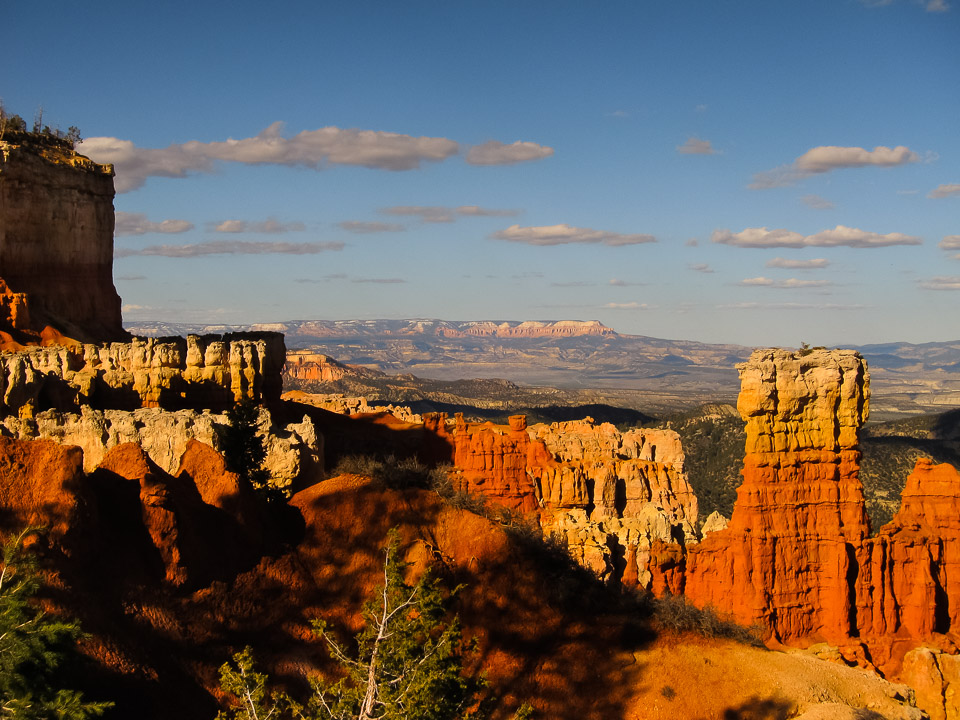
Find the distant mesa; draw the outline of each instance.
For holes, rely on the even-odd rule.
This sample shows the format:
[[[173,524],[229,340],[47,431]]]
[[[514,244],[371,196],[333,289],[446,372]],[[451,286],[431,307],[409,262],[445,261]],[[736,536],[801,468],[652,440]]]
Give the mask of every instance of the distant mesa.
[[[140,336],[163,336],[172,334],[221,332],[238,330],[282,332],[289,337],[338,338],[380,336],[397,337],[428,336],[446,338],[490,337],[509,338],[558,338],[583,336],[620,337],[617,332],[596,320],[588,321],[567,320],[553,321],[451,321],[435,319],[377,319],[371,320],[297,321],[239,326],[182,325],[159,322],[128,323],[128,330]]]

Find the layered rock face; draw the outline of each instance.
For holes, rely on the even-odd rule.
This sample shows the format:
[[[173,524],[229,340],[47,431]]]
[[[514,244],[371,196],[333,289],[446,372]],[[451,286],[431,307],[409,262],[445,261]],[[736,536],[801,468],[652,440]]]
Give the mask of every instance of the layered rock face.
[[[697,502],[684,472],[679,437],[672,431],[637,429],[622,433],[609,423],[597,425],[591,420],[526,426],[526,416],[512,416],[509,427],[467,424],[459,416],[452,436],[455,466],[467,491],[483,494],[496,502],[528,514],[535,510],[544,533],[561,534],[575,559],[604,578],[650,587],[654,578],[647,569],[654,543],[666,541],[696,541]]]
[[[869,400],[868,375],[864,361],[856,352],[816,350],[796,353],[780,350],[761,350],[739,367],[742,388],[737,408],[748,425],[743,480],[728,528],[712,533],[687,553],[684,593],[697,605],[712,605],[746,624],[761,623],[783,642],[812,636],[838,642],[856,632],[856,612],[853,584],[858,572],[857,552],[870,533],[859,478],[858,434],[867,416]]]
[[[914,638],[929,638],[935,633],[943,634],[960,629],[960,471],[948,464],[936,465],[925,459],[920,459],[908,479],[902,494],[901,508],[890,523],[882,527],[876,537],[866,542],[859,556],[860,570],[856,589],[858,630],[862,636],[882,639],[906,634]]]
[[[113,166],[97,164],[65,147],[35,147],[0,141],[0,274],[7,288],[0,310],[8,329],[40,331],[47,324],[68,336],[87,341],[117,340],[128,337],[121,325],[121,302],[112,280],[114,216]]]
[[[9,416],[0,422],[0,434],[23,440],[52,440],[62,445],[79,447],[83,452],[83,470],[91,473],[116,446],[134,443],[161,471],[172,475],[176,474],[190,443],[198,441],[219,451],[221,435],[230,422],[226,415],[191,410],[169,411],[153,408],[130,411],[118,410],[98,410],[83,406],[80,413],[67,413],[51,410],[38,413],[33,418],[23,419]],[[301,422],[279,426],[274,423],[268,410],[261,407],[257,435],[263,439],[267,453],[263,466],[270,476],[272,485],[283,488],[304,486],[323,478],[323,438],[306,415]]]
[[[77,409],[82,405],[103,408],[161,407],[172,409],[192,407],[222,409],[241,399],[259,401],[278,401],[281,390],[281,372],[285,355],[283,336],[275,333],[248,334],[236,333],[220,336],[216,335],[166,339],[135,339],[129,343],[89,344],[28,349],[0,356],[0,412],[28,417],[42,409]]]

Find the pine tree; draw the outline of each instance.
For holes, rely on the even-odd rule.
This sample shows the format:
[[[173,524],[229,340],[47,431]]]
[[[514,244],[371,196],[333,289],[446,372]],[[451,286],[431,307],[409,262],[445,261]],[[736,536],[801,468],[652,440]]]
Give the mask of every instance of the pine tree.
[[[348,674],[334,685],[317,679],[313,684],[314,694],[309,703],[312,718],[323,720],[452,720],[468,717],[478,718],[482,715],[474,705],[483,681],[463,675],[462,634],[458,618],[447,623],[444,593],[438,582],[428,572],[412,587],[403,580],[404,565],[399,558],[399,540],[393,532],[386,550],[383,585],[364,609],[365,627],[357,638],[357,653],[350,653],[333,638],[322,621],[314,621],[314,631],[326,641],[332,656]]]
[[[221,668],[221,689],[234,695],[241,704],[228,714],[221,714],[220,720],[257,720],[287,718],[300,720],[481,720],[487,716],[485,706],[477,700],[485,681],[464,674],[462,631],[457,617],[448,621],[447,596],[439,582],[427,572],[414,586],[403,581],[404,563],[400,560],[398,534],[392,531],[386,550],[382,586],[364,608],[365,628],[356,638],[357,649],[353,653],[333,637],[323,621],[313,621],[314,630],[326,643],[330,653],[346,675],[335,684],[316,677],[311,681],[312,695],[304,708],[283,693],[268,690],[267,677],[255,671],[249,647]],[[532,716],[529,706],[523,705],[513,719],[524,720]]]
[[[58,673],[81,634],[78,622],[50,617],[35,606],[33,599],[40,587],[35,557],[23,548],[24,540],[39,531],[30,527],[3,545],[2,568],[0,572],[0,718],[23,720],[57,719],[62,720],[80,720],[101,715],[112,703],[86,703],[79,691],[60,687],[62,680]]]

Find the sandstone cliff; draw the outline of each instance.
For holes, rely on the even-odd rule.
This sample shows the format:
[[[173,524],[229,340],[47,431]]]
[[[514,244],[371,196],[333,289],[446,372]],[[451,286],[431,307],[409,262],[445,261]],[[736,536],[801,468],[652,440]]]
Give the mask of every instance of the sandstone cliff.
[[[114,194],[112,166],[99,165],[61,145],[42,146],[0,141],[0,274],[6,286],[0,305],[0,330],[36,335],[47,325],[68,336],[87,341],[117,340],[128,337],[121,325],[121,302],[112,280],[114,216],[113,201]]]
[[[27,417],[43,409],[77,410],[82,405],[100,408],[164,407],[169,409],[186,408],[225,408],[237,400],[274,401],[279,399],[285,351],[282,334],[238,334],[162,339],[135,339],[129,343],[83,344],[27,349],[14,353],[0,355],[0,413]]]

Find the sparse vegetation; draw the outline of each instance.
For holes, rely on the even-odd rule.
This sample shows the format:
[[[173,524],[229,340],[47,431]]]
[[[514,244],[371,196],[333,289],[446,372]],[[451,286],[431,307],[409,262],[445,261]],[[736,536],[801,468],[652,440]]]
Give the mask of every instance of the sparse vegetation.
[[[43,124],[43,111],[40,107],[35,116],[32,129],[28,130],[27,122],[19,115],[8,115],[1,102],[0,105],[0,141],[4,141],[59,148],[66,148],[73,150],[82,140],[80,130],[74,126],[69,127],[65,133],[59,127],[55,128]]]
[[[659,628],[678,633],[691,632],[705,637],[729,639],[742,643],[757,646],[762,646],[761,628],[757,627],[745,627],[721,616],[710,607],[698,608],[690,604],[683,597],[666,594],[662,597],[650,599],[654,621]]]
[[[81,632],[78,622],[50,616],[37,606],[35,598],[41,584],[35,556],[23,546],[28,539],[41,533],[38,529],[30,528],[5,541],[0,572],[0,717],[22,720],[45,720],[52,717],[61,720],[81,720],[102,715],[113,703],[87,702],[79,691],[62,686],[69,675],[63,668],[71,659]]]
[[[255,671],[252,651],[247,647],[221,668],[221,689],[235,698],[235,705],[218,716],[223,720],[259,720],[287,718],[302,720],[453,720],[464,717],[479,720],[487,716],[487,704],[478,698],[485,684],[482,678],[464,674],[463,655],[470,652],[472,645],[463,641],[459,620],[448,613],[449,600],[457,591],[447,592],[428,571],[414,586],[404,580],[398,535],[392,531],[385,551],[384,582],[364,608],[365,627],[349,645],[341,643],[322,619],[313,622],[314,631],[324,642],[345,676],[334,683],[318,676],[310,679],[311,693],[304,706],[294,701],[285,693],[269,688],[269,677]],[[522,706],[514,717],[518,720],[531,717],[530,707]]]

